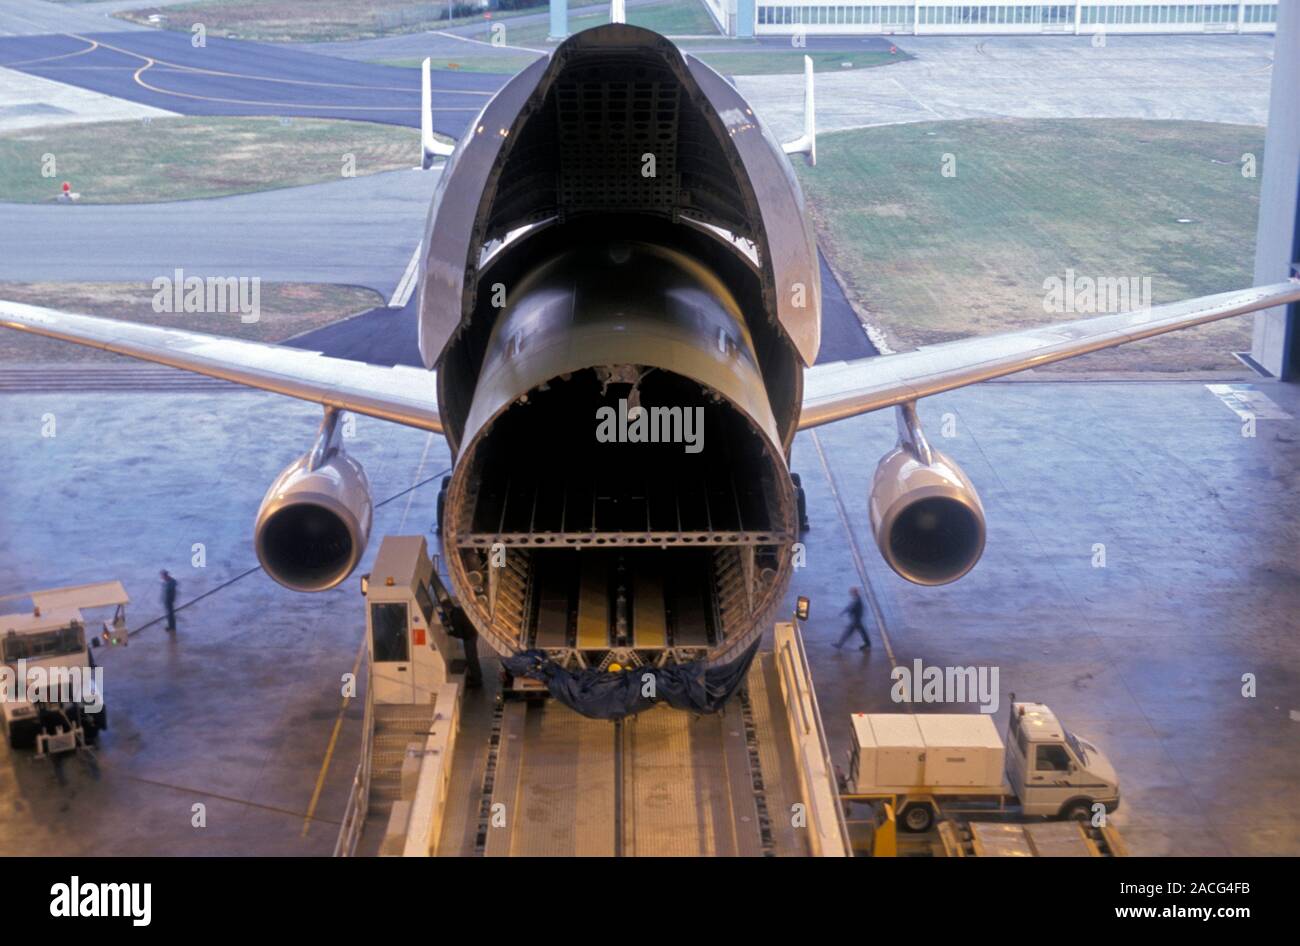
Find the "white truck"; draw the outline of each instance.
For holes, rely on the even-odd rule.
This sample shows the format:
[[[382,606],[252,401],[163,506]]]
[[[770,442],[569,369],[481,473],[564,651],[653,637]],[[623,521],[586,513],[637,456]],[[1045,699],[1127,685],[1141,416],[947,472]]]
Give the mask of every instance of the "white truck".
[[[1017,808],[1021,815],[1091,820],[1101,807],[1109,814],[1119,805],[1120,793],[1116,771],[1100,749],[1069,732],[1045,704],[1012,702],[1005,748],[992,717],[982,714],[853,714],[855,741],[850,760],[849,797],[893,796],[899,823],[908,831],[923,832],[933,826],[942,805],[972,806],[984,812]]]

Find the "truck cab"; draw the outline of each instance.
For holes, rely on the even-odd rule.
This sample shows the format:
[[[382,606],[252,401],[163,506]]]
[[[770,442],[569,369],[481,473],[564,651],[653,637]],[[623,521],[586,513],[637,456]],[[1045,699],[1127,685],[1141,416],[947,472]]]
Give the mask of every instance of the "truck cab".
[[[1094,814],[1094,806],[1101,804],[1107,813],[1115,811],[1119,803],[1119,787],[1116,772],[1108,758],[1094,745],[1079,738],[1066,729],[1047,706],[1041,703],[1013,702],[1011,708],[1007,741],[1006,764],[1007,776],[1019,796],[1023,812],[1028,815],[1056,816],[1090,820]]]
[[[383,704],[430,704],[449,680],[448,654],[452,652],[449,637],[438,616],[437,590],[433,564],[428,554],[426,540],[420,536],[389,536],[384,539],[370,574],[363,576],[362,585],[367,607],[367,632],[374,701]]]

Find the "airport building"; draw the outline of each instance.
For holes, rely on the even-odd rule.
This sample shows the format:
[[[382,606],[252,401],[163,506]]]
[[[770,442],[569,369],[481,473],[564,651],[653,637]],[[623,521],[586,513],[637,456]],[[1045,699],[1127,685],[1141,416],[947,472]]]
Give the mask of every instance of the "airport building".
[[[953,0],[929,0],[923,3],[826,2],[812,0],[704,0],[724,31],[735,36],[789,35],[800,31],[815,35],[902,34],[925,35],[966,34],[1090,34],[1102,31],[1116,33],[1247,33],[1272,32],[1276,25],[1278,3],[1148,3],[1120,0],[1105,2],[972,4]]]

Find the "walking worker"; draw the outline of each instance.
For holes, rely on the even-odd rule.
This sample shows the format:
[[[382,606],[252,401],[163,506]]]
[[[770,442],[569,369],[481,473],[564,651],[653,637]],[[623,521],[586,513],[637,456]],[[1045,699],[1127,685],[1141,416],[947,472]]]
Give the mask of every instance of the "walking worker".
[[[178,582],[170,574],[165,569],[160,572],[160,578],[162,582],[162,600],[166,613],[166,631],[173,634],[176,630],[175,606]]]
[[[838,641],[834,646],[840,649],[855,632],[859,633],[863,641],[861,649],[865,651],[871,647],[871,642],[863,622],[865,605],[859,588],[853,586],[850,590],[851,598],[850,603],[841,611],[841,615],[848,615],[849,623]]]

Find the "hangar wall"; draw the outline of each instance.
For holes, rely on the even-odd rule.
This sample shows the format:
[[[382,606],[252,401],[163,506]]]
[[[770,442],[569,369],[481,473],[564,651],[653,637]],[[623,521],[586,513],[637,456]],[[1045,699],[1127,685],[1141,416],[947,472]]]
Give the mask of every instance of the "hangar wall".
[[[1276,37],[1269,120],[1266,136],[1256,249],[1255,284],[1283,281],[1290,276],[1292,263],[1300,258],[1300,112],[1295,103],[1296,90],[1300,88],[1300,3],[1286,3],[1280,12]],[[1300,306],[1294,305],[1265,311],[1255,317],[1252,344],[1252,358],[1271,375],[1289,380],[1300,380]]]
[[[1109,2],[1035,3],[970,3],[957,0],[881,3],[874,0],[756,0],[754,31],[759,35],[787,35],[797,32],[820,35],[897,34],[1000,34],[1185,33],[1233,33],[1272,32],[1279,4],[1266,2],[1175,3],[1144,3],[1139,0],[1113,0]],[[704,0],[731,35],[741,35],[746,4],[755,0]]]

